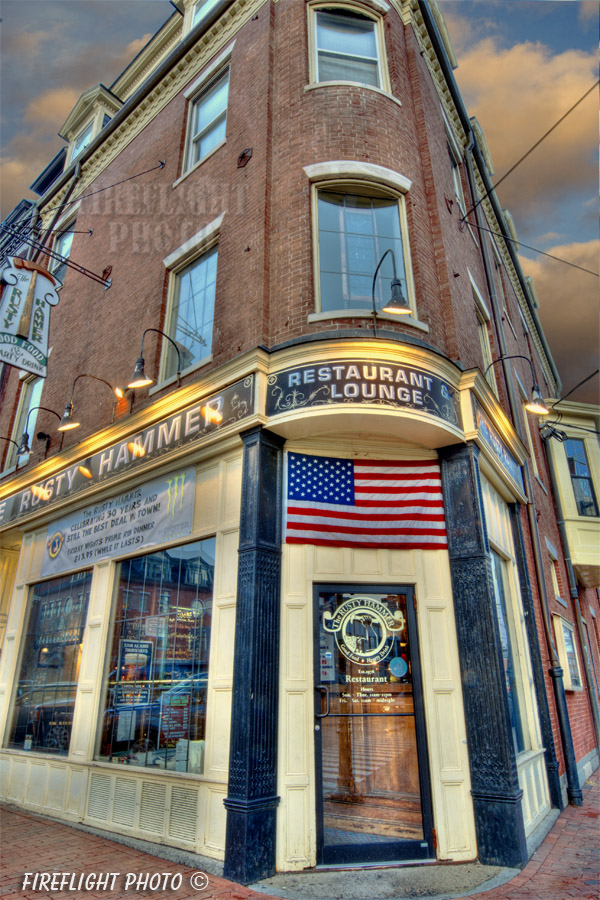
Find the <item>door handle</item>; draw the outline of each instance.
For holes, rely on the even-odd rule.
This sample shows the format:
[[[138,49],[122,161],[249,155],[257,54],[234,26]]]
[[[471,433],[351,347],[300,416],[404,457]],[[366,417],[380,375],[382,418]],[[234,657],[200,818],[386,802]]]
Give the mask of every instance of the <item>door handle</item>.
[[[315,689],[325,693],[326,703],[326,708],[324,713],[319,713],[315,712],[315,717],[322,718],[328,716],[330,711],[330,699],[329,688],[325,685],[316,685]]]

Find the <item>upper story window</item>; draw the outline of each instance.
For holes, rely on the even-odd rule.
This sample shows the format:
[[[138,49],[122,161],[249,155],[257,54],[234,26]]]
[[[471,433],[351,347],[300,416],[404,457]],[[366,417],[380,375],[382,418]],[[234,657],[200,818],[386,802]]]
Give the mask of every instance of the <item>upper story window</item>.
[[[220,0],[197,0],[193,7],[192,20],[191,27],[194,27],[207,16],[212,9],[217,5]]]
[[[372,279],[379,261],[390,247],[394,252],[397,274],[408,299],[405,252],[401,221],[404,213],[403,198],[354,193],[350,187],[348,191],[318,190],[318,235],[320,311],[359,310],[368,312],[372,307]],[[392,268],[389,259],[383,264],[375,288],[376,306],[381,310],[391,295]]]
[[[75,224],[76,224],[74,219],[67,227],[58,234],[55,240],[53,248],[53,251],[65,259],[69,258],[71,250],[73,239]],[[62,262],[57,260],[51,260],[51,273],[61,282],[63,282],[67,269],[66,262]]]
[[[76,159],[90,142],[92,135],[94,122],[92,120],[74,140],[71,155],[70,162]]]
[[[22,381],[16,416],[10,440],[20,445],[23,435],[27,435],[29,447],[31,447],[35,430],[37,415],[36,408],[40,406],[42,391],[44,382],[43,378],[32,377]],[[29,453],[23,454],[17,454],[17,449],[14,444],[10,444],[5,463],[5,469],[26,464],[29,459]]]
[[[564,442],[565,450],[578,513],[581,516],[599,517],[599,511],[586,452],[584,441],[580,439],[570,438]]]
[[[314,9],[314,76],[312,80],[316,82],[329,82],[333,81],[354,82],[388,90],[388,86],[383,83],[382,45],[383,41],[380,20],[369,17],[346,7],[331,7]]]
[[[225,140],[228,98],[229,78],[229,68],[222,72],[192,100],[190,112],[190,124],[188,134],[188,143],[185,167],[186,171],[190,169],[204,158]]]
[[[493,392],[497,397],[498,391],[495,373],[493,364],[493,356],[491,346],[489,326],[491,317],[483,297],[469,272],[471,284],[472,294],[475,306],[480,347],[481,348],[483,371],[485,374],[485,378]]]
[[[188,369],[211,354],[217,267],[217,246],[214,246],[174,275],[173,293],[167,331],[178,346],[181,357],[181,370]],[[163,380],[176,374],[178,361],[177,354],[171,344],[165,340],[164,345],[164,357]]]
[[[455,154],[449,144],[449,151],[450,159],[453,181],[455,198],[463,215],[466,214],[466,206],[461,174],[461,160]]]

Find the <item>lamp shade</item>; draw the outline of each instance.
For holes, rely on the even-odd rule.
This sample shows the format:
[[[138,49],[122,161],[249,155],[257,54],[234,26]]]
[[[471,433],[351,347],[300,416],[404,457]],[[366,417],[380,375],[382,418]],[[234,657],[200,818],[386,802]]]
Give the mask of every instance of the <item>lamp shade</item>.
[[[399,315],[412,314],[412,310],[403,294],[400,279],[394,278],[391,284],[391,298],[387,304],[383,307],[382,311]]]
[[[544,416],[549,414],[549,410],[545,404],[538,385],[533,385],[531,399],[525,404],[525,408],[530,412],[536,415]]]
[[[57,430],[60,431],[66,431],[71,430],[80,426],[80,422],[73,418],[73,404],[70,402],[66,405],[64,413]]]
[[[136,362],[133,375],[131,380],[126,387],[133,389],[136,389],[147,386],[153,383],[153,379],[149,377],[145,374],[145,363],[144,359],[141,355]]]
[[[29,442],[27,432],[24,432],[21,437],[20,441],[17,448],[17,454],[19,455],[26,454],[30,452]]]

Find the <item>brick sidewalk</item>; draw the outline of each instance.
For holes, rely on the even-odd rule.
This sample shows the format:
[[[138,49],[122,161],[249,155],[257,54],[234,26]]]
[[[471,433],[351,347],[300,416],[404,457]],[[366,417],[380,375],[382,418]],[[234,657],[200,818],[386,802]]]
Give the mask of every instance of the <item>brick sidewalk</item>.
[[[0,900],[37,900],[48,896],[62,900],[74,900],[81,897],[108,900],[151,898],[155,900],[194,897],[209,900],[273,900],[270,896],[211,875],[204,890],[195,890],[189,883],[195,869],[164,860],[101,837],[20,810],[2,809],[2,851]],[[589,780],[584,792],[584,803],[581,808],[569,807],[562,813],[544,842],[524,869],[513,879],[501,887],[466,897],[465,900],[571,900],[577,898],[596,900],[600,897],[600,772]],[[116,872],[122,873],[115,881],[114,889],[99,889],[54,891],[22,889],[24,872],[76,872],[75,885],[81,874]],[[125,873],[139,873],[142,877],[168,872],[168,878],[182,874],[181,886],[173,890],[124,889]]]

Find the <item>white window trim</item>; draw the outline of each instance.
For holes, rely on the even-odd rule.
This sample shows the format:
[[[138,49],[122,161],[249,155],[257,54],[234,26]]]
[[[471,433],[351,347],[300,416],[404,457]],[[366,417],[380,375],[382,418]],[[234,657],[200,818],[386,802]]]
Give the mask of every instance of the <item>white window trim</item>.
[[[201,92],[214,75],[230,61],[236,41],[234,39],[227,47],[206,66],[195,80],[187,87],[183,93],[184,98],[187,100],[194,98],[196,94]]]
[[[165,322],[168,323],[172,312],[176,280],[175,276],[184,268],[217,244],[225,212],[224,212],[164,258],[163,263],[170,275]],[[165,371],[166,359],[165,346],[169,342],[163,342],[161,349],[161,356],[157,383],[149,389],[149,396],[176,382],[177,375],[165,377]],[[212,351],[179,373],[182,377],[190,374],[206,365],[213,359]]]
[[[575,626],[562,616],[558,614],[553,614],[552,617],[556,642],[556,647],[561,667],[563,670],[563,683],[565,691],[571,691],[576,692],[583,691],[583,681],[577,646],[577,642],[575,636]],[[564,634],[565,627],[571,632],[576,665],[579,678],[579,685],[573,685],[568,659]]]
[[[383,25],[383,17],[389,9],[389,5],[372,0],[331,0],[327,2],[323,0],[310,0],[307,4],[309,47],[309,85],[316,87],[335,84],[344,84],[369,88],[375,87],[356,81],[317,81],[317,49],[316,26],[316,12],[323,10],[335,10],[352,12],[374,21],[379,82],[378,88],[382,93],[392,96]]]
[[[546,536],[545,540],[551,568],[550,570],[554,593],[554,598],[558,603],[568,609],[568,605],[566,602],[561,596],[556,567],[558,563],[558,554],[556,549]]]
[[[412,326],[421,331],[429,331],[427,324],[420,321],[417,316],[416,300],[405,198],[412,184],[411,180],[388,168],[373,164],[355,161],[344,161],[339,160],[319,163],[303,167],[311,183],[312,234],[313,238],[313,278],[315,302],[315,313],[309,315],[308,322],[320,321],[335,318],[357,318],[374,316],[372,308],[364,309],[322,311],[320,305],[320,271],[319,250],[318,191],[330,189],[347,192],[354,182],[357,186],[378,188],[379,192],[396,198],[398,202],[398,210],[403,248],[403,256],[408,302],[413,311],[412,315],[402,317],[402,324]],[[390,321],[398,322],[398,316],[388,316],[384,317]]]

